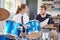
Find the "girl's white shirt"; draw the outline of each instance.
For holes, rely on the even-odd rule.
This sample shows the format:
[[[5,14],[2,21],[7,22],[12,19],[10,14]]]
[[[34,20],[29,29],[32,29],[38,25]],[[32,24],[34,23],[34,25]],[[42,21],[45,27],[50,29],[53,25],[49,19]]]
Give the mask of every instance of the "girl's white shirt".
[[[27,24],[25,23],[29,22],[29,18],[25,12],[23,15],[20,13],[18,14],[13,17],[13,21],[20,23],[22,23],[21,20],[22,15],[23,17],[23,24]]]

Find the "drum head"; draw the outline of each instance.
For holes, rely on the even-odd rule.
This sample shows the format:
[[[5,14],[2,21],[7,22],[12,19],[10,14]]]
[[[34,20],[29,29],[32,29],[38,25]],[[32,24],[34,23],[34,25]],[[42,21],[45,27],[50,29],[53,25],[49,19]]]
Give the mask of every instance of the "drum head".
[[[7,19],[10,15],[8,11],[6,9],[2,8],[0,8],[0,21]]]
[[[29,34],[26,36],[30,39],[36,39],[40,37],[41,35],[41,33],[34,32],[34,33]]]

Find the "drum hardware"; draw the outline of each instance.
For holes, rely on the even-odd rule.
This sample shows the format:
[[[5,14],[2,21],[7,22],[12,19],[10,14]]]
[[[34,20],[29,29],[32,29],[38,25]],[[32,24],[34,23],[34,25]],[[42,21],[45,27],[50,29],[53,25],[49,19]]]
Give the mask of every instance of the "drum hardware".
[[[23,29],[22,25],[21,27],[19,26],[18,26],[17,29],[22,31]]]
[[[30,27],[30,25],[26,25],[28,24],[24,25],[25,30],[26,29],[29,29]]]
[[[8,28],[14,27],[11,29],[11,31],[8,32],[7,31],[5,31],[6,32],[5,37],[9,38],[9,39],[19,39],[20,33],[21,33],[23,26],[25,27],[25,30],[26,32],[25,32],[27,35],[26,36],[27,38],[29,38],[29,39],[37,39],[37,38],[41,37],[41,34],[40,31],[42,30],[40,29],[40,22],[36,20],[29,21],[28,23],[25,24],[25,25],[23,25],[14,21],[11,20],[6,22],[6,28],[5,29],[7,28],[8,31]],[[13,26],[10,26],[13,25]],[[32,35],[32,38],[31,38]],[[7,28],[7,27],[9,27]],[[31,29],[33,29],[31,30]],[[31,33],[29,34],[29,33]]]

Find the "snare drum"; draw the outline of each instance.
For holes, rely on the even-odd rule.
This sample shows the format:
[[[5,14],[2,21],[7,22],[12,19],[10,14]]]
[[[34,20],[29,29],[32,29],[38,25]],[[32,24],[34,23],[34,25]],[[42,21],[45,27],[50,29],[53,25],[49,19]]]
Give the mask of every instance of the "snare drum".
[[[29,27],[27,28],[26,29],[26,33],[31,40],[32,37],[33,39],[40,36],[40,33],[39,33],[41,30],[40,26],[40,22],[37,20],[32,20],[27,23],[25,24]],[[33,37],[33,36],[34,36],[35,37]]]
[[[12,31],[14,27],[14,21],[10,20],[8,20],[7,19],[6,23],[5,27],[6,25],[4,32],[6,34],[11,34]]]
[[[21,30],[22,29],[18,29],[23,26],[22,24],[15,22],[14,23],[14,30],[13,28],[12,34],[17,35],[15,36],[20,36]]]

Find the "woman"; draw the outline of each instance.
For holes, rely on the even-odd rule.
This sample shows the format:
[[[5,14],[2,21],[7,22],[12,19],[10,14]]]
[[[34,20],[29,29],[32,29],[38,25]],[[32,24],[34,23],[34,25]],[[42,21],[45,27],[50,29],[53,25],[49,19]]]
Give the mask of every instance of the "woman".
[[[26,24],[29,20],[29,17],[27,15],[28,8],[26,4],[21,4],[21,6],[18,6],[18,8],[16,14],[13,19],[15,21],[22,24]],[[22,33],[22,37],[26,36],[25,35],[25,28],[23,27]]]

